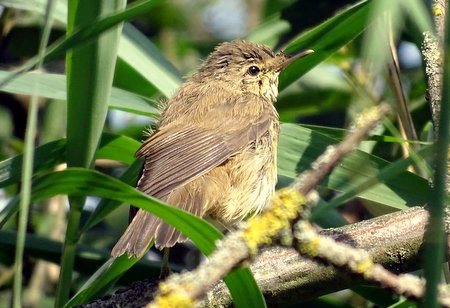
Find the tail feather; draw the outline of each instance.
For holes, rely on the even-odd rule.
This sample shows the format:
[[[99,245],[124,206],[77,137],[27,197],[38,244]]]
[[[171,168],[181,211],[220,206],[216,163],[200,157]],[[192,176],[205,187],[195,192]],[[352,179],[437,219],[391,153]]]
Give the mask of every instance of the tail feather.
[[[139,210],[126,230],[113,249],[111,253],[112,257],[117,257],[126,253],[129,256],[133,256],[140,257],[145,254],[152,239],[155,239],[155,247],[160,250],[166,247],[171,247],[178,243],[186,241],[188,238],[171,226],[165,223],[160,219],[144,210]],[[197,216],[202,217],[207,206],[203,199],[203,195],[198,184],[194,181],[179,188],[171,192],[164,201]]]
[[[158,227],[157,232],[156,230],[155,246],[156,248],[161,250],[166,247],[172,247],[177,243],[184,242],[188,239],[183,234],[171,226],[165,223],[161,222]]]
[[[126,253],[129,257],[140,257],[145,254],[152,239],[155,239],[155,246],[160,250],[166,247],[171,247],[179,242],[183,242],[187,239],[181,233],[151,214],[140,209],[122,236],[113,248],[111,254],[115,258],[120,256]]]
[[[112,250],[111,255],[114,257],[119,257],[125,253],[129,256],[141,257],[146,251],[149,244],[153,238],[158,225],[156,222],[156,217],[145,211],[139,210],[138,212],[122,236],[116,244]]]

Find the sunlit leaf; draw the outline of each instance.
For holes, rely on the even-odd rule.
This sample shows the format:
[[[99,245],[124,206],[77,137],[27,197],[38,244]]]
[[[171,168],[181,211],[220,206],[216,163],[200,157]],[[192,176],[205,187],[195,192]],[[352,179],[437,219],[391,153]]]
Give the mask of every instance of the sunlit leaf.
[[[303,127],[291,124],[284,124],[282,128],[279,146],[278,163],[278,171],[282,185],[287,184],[301,172],[310,167],[311,163],[325,151],[328,145],[338,142],[326,136]],[[397,209],[403,209],[409,206],[426,203],[429,196],[429,187],[426,180],[407,171],[403,171],[391,179],[385,182],[380,182],[366,190],[354,196],[382,204]],[[349,155],[319,184],[333,190],[344,192],[369,179],[376,178],[380,170],[389,165],[389,162],[364,152],[357,150]]]
[[[0,91],[17,94],[26,95],[31,95],[32,93],[33,85],[38,78],[40,86],[37,95],[42,97],[64,101],[66,100],[66,76],[64,75],[47,73],[37,73],[33,72],[24,74],[17,77],[0,89]],[[109,101],[109,107],[111,108],[149,116],[153,116],[160,113],[155,106],[156,102],[152,101],[118,88],[113,88],[111,94]],[[0,80],[10,75],[10,72],[0,70]]]
[[[285,53],[292,53],[307,49],[314,49],[314,53],[290,65],[283,72],[280,76],[280,90],[284,89],[312,68],[327,58],[343,46],[358,36],[368,25],[373,17],[370,14],[371,0],[366,0],[358,3],[317,26],[303,34],[302,34],[290,41],[285,49]]]

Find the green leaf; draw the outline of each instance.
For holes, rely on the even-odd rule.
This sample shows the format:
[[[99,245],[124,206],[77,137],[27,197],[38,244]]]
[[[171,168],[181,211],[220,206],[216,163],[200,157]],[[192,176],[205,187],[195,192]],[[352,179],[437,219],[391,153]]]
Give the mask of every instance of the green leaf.
[[[34,1],[26,0],[0,0],[0,5],[4,6],[4,7],[16,9],[29,11],[33,11],[44,15],[46,10],[47,0],[32,0]],[[67,20],[67,3],[64,1],[57,1],[55,10],[54,14],[54,18],[58,23],[66,24]]]
[[[408,166],[412,165],[414,161],[413,157],[408,157],[382,167],[374,177],[369,177],[335,197],[333,199],[326,203],[321,200],[318,205],[313,211],[311,218],[313,219],[322,215],[324,211],[327,211],[351,200],[356,196],[362,194],[365,190],[375,186],[379,182],[384,183],[388,183],[394,178],[404,173]],[[429,146],[422,149],[417,153],[422,156],[431,156],[432,154],[433,147]],[[430,187],[419,187],[418,190],[426,189],[424,198],[429,199],[430,191]],[[423,185],[413,181],[411,186]]]
[[[391,305],[395,304],[398,300],[397,296],[393,295],[392,292],[383,288],[374,286],[359,286],[352,288],[352,291],[374,304],[378,307],[391,307]]]
[[[141,142],[126,136],[107,133],[103,133],[100,143],[99,148],[96,154],[96,158],[101,159],[108,159],[117,161],[122,162],[128,165],[132,164],[136,161],[135,154],[138,149],[141,145]]]
[[[123,10],[110,13],[109,15],[100,19],[93,21],[89,21],[81,27],[79,27],[63,39],[59,40],[46,50],[46,59],[49,60],[64,56],[67,51],[73,48],[77,47],[97,37],[102,33],[123,22],[134,18],[137,16],[145,13],[160,2],[160,0],[144,0],[137,1]],[[0,4],[8,7],[37,12],[44,15],[47,2],[42,0],[29,1],[19,0],[10,1],[6,0],[0,0]],[[67,24],[67,16],[68,8],[65,2],[58,1],[56,16],[57,20],[62,23]]]
[[[307,49],[314,49],[314,53],[290,65],[284,70],[280,76],[280,91],[295,81],[316,65],[322,62],[342,47],[358,36],[375,17],[370,14],[371,0],[366,0],[354,5],[303,34],[295,38],[289,43],[285,49],[285,53],[292,53]]]
[[[62,140],[54,141],[38,147],[35,150],[33,169],[33,174],[44,169],[49,169],[64,161],[65,143],[65,139]],[[7,159],[0,162],[0,187],[4,187],[11,184],[19,182],[22,166],[23,155],[21,154]]]
[[[353,288],[352,287],[352,291],[374,304],[379,307],[388,307],[396,303],[399,300],[391,292],[383,288],[372,286],[358,286]]]
[[[56,43],[50,48],[48,50],[46,58],[49,61],[64,55],[69,49],[77,48],[95,38],[99,37],[100,34],[124,22],[149,11],[152,7],[158,3],[158,0],[145,0],[141,1],[138,1],[129,6],[125,9],[112,12],[105,12],[108,16],[101,18],[96,18],[96,20],[89,19],[85,19],[82,25],[78,24],[76,29],[62,40]],[[88,16],[87,11],[83,15]]]
[[[265,300],[256,282],[256,281],[249,268],[245,266],[240,267],[235,269],[228,274],[224,279],[224,281],[228,287],[232,296],[234,306],[239,308],[254,307],[266,307]],[[241,280],[245,278],[245,281]]]
[[[264,44],[273,47],[278,43],[280,36],[286,33],[290,30],[290,26],[288,22],[280,18],[280,14],[276,14],[267,19],[261,24],[255,28],[247,35],[245,39],[248,40]]]
[[[432,21],[428,13],[428,9],[426,5],[427,4],[420,0],[402,0],[400,2],[402,7],[405,11],[406,15],[414,22],[421,33],[428,31],[433,31]]]
[[[310,167],[311,163],[325,151],[328,145],[335,144],[336,140],[306,128],[291,124],[282,124],[278,153],[278,169],[281,185],[285,185],[291,181],[300,173]],[[370,188],[353,196],[386,205],[393,208],[402,209],[408,206],[427,203],[429,193],[429,187],[426,180],[407,171],[403,171],[385,183],[380,182]],[[364,182],[376,177],[382,169],[389,165],[389,162],[359,150],[356,150],[349,155],[319,184],[333,190],[345,192],[354,188]]]
[[[178,71],[161,53],[148,38],[143,35],[131,25],[127,24],[124,28],[122,38],[119,44],[118,56],[136,72],[142,76],[162,92],[165,96],[171,96],[181,83],[182,79]],[[126,10],[114,13],[106,17],[84,25],[76,29],[69,35],[49,47],[46,53],[46,60],[49,61],[62,56],[69,50],[82,46],[110,28],[124,21],[129,20],[137,16],[146,12],[160,1],[154,0],[152,1],[140,1],[128,6]],[[40,12],[43,12],[46,3],[40,1],[33,3],[21,1],[22,9]],[[8,78],[16,78],[17,73],[12,73],[0,79],[2,83]],[[25,70],[31,68],[34,64],[36,60],[33,59],[24,66]],[[64,5],[60,9],[65,10]],[[65,21],[63,17],[61,22]]]
[[[100,295],[104,292],[118,280],[124,272],[131,268],[139,259],[135,257],[129,257],[123,254],[121,257],[115,258],[111,258],[93,275],[89,279],[82,287],[63,307],[69,307],[78,306]]]
[[[193,215],[170,206],[137,190],[134,188],[116,179],[96,171],[80,168],[70,168],[63,171],[51,173],[39,177],[36,181],[33,192],[33,198],[34,202],[43,200],[59,194],[78,196],[96,196],[108,199],[112,199],[131,204],[140,208],[144,209],[161,218],[166,222],[170,224],[178,227],[180,231],[187,235],[204,253],[209,254],[215,249],[214,241],[223,237],[221,233],[205,221]]]
[[[59,263],[61,258],[62,244],[61,242],[53,240],[40,236],[32,234],[27,234],[25,244],[25,252],[27,256],[47,261],[55,264]],[[91,275],[105,263],[110,259],[110,252],[104,249],[98,249],[82,244],[77,247],[74,269],[79,273],[86,275]],[[127,271],[122,278],[123,281],[134,281],[137,279],[144,279],[157,276],[160,272],[160,262],[156,261],[149,261],[142,257],[137,264]],[[15,249],[17,234],[15,231],[5,230],[0,230],[0,244],[3,252],[13,255]],[[13,264],[11,259],[2,258],[0,261],[5,264],[9,265]],[[178,271],[182,269],[172,265],[172,269]],[[4,256],[1,253],[0,258]]]
[[[345,129],[332,127],[315,125],[303,124],[298,124],[303,127],[307,128],[337,140],[343,140],[345,136],[349,133],[349,130]],[[412,144],[431,145],[431,143],[429,142],[416,141],[410,140],[406,140],[400,137],[389,136],[383,135],[371,135],[367,137],[367,140],[374,141],[379,141],[389,143],[400,143],[407,142]]]
[[[151,41],[135,28],[132,25],[126,24],[123,31],[125,36],[121,40],[119,48],[119,56],[140,74],[145,77],[148,81],[156,87],[167,97],[171,97],[176,90],[182,83],[182,79],[179,72],[176,69],[161,53]]]
[[[419,303],[409,299],[402,298],[396,303],[386,307],[390,308],[413,308],[422,307]]]
[[[120,35],[123,24],[119,22],[107,27],[108,31],[99,35],[92,36],[92,40],[69,50],[64,50],[66,62],[67,90],[66,160],[69,167],[78,167],[93,168],[95,161],[95,155],[100,141],[108,110],[107,101],[110,97]],[[69,298],[71,288],[73,268],[76,254],[76,249],[79,239],[79,228],[86,195],[69,195],[69,201],[70,205],[61,260],[61,267],[56,295],[55,306],[59,307],[66,303]],[[123,11],[126,5],[126,0],[104,0],[91,2],[83,1],[77,2],[73,1],[69,2],[68,13],[67,33],[69,37],[84,27],[88,26],[103,16]],[[51,53],[56,50],[51,48],[47,58],[51,58]],[[88,28],[88,33],[95,28]]]
[[[66,75],[43,73],[37,73],[33,72],[20,75],[0,89],[0,91],[17,94],[26,95],[32,95],[33,84],[38,80],[40,85],[37,95],[43,97],[64,101],[66,101]],[[107,100],[110,108],[126,111],[138,114],[146,115],[152,117],[159,112],[156,107],[156,102],[146,99],[142,97],[121,89],[113,88],[110,96]],[[3,71],[0,70],[0,80],[4,79],[11,75],[11,72]]]
[[[144,76],[143,76],[134,68],[129,64],[119,57],[117,60],[116,65],[113,86],[133,93],[140,96],[150,98],[156,97],[160,95],[160,91]]]
[[[80,233],[83,233],[98,223],[105,219],[105,217],[119,207],[122,203],[122,202],[109,199],[102,199],[96,207],[94,211],[83,226]],[[130,185],[131,186],[135,186],[136,181],[141,171],[142,165],[142,160],[136,160],[123,174],[120,178],[121,181]]]
[[[184,234],[189,237],[204,254],[209,255],[215,248],[215,241],[223,237],[221,233],[207,222],[193,215],[165,204],[158,200],[151,197],[116,179],[96,171],[78,168],[72,168],[66,170],[44,175],[36,180],[33,192],[32,199],[35,202],[46,199],[55,195],[64,194],[75,196],[83,196],[90,195],[125,202],[146,210],[159,217],[168,223],[175,226]],[[257,297],[247,298],[238,290],[245,289],[252,294],[261,294],[254,281],[249,270],[243,267],[231,273],[231,283],[225,278],[226,282],[232,284],[230,288],[235,304],[242,307],[246,306],[246,301],[258,302]],[[111,283],[110,279],[117,276],[111,275],[102,268],[98,274],[102,279],[93,280],[92,284],[84,288],[81,297],[86,300],[86,291],[95,294]],[[126,267],[131,264],[120,259],[119,263],[124,262],[122,266]],[[77,298],[72,298],[71,303],[79,303]],[[121,268],[113,267],[115,273]],[[240,292],[241,294],[237,294],[235,299],[235,292]]]
[[[100,143],[99,149],[96,155],[98,159],[114,159],[128,164],[132,164],[124,175],[124,180],[131,181],[131,177],[136,177],[139,172],[136,167],[141,163],[135,160],[134,154],[141,144],[132,138],[107,133],[103,133]],[[57,141],[50,142],[35,149],[34,164],[33,174],[38,174],[46,171],[53,170],[56,165],[64,163],[65,144],[65,138]],[[19,155],[0,162],[0,188],[20,181],[20,176],[22,165],[22,155]],[[100,203],[89,220],[90,225],[97,223],[116,208],[121,203],[115,204],[112,200],[103,199]],[[17,204],[13,199],[0,213],[0,229],[18,210]],[[91,226],[83,226],[87,228]]]
[[[127,202],[133,205],[144,209],[161,218],[168,223],[174,225],[190,238],[204,253],[209,254],[215,249],[215,240],[222,238],[222,234],[209,224],[195,216],[165,204],[136,190],[132,187],[116,179],[93,170],[74,168],[59,172],[56,172],[42,176],[36,182],[33,191],[33,201],[43,200],[55,195],[62,194],[66,194],[72,196],[83,196],[91,195],[123,202]],[[77,305],[89,300],[91,296],[96,295],[109,285],[137,261],[136,258],[130,258],[124,257],[107,262],[82,289],[71,301],[72,304]]]
[[[97,158],[104,159],[114,159],[129,164],[134,161],[134,154],[140,146],[140,142],[128,137],[107,133],[103,133],[97,154]],[[65,162],[65,151],[66,139],[53,141],[38,147],[35,150],[34,165],[33,174],[43,171],[50,170],[57,165]],[[20,154],[0,162],[0,187],[4,187],[11,184],[16,183],[20,180],[21,167],[23,155]]]

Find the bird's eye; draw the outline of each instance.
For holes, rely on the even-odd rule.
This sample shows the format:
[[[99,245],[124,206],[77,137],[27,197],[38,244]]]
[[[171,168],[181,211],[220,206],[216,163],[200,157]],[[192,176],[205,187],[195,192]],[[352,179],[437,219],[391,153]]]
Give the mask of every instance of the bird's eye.
[[[256,66],[252,66],[248,68],[248,71],[249,75],[254,76],[258,75],[259,71],[260,73],[260,68]]]

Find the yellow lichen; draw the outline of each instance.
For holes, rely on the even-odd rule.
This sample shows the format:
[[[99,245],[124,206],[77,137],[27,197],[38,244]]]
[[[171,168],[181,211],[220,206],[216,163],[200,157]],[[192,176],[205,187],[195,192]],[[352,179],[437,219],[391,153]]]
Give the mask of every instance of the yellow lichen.
[[[434,15],[437,16],[441,16],[443,13],[442,9],[437,7],[434,7],[433,10]]]
[[[151,304],[147,306],[148,308],[153,307],[160,307],[164,308],[177,307],[194,307],[195,303],[193,299],[186,293],[186,290],[191,289],[185,286],[181,285],[175,285],[171,283],[166,283],[162,282],[159,286],[159,293]]]
[[[369,271],[373,266],[374,264],[372,260],[368,258],[362,261],[357,264],[356,269],[357,272],[365,275],[369,275],[370,274]]]
[[[180,294],[177,294],[173,292],[167,294],[158,296],[156,297],[152,306],[149,307],[171,308],[185,308],[194,307],[194,303],[190,297]]]
[[[248,221],[248,225],[243,234],[243,238],[249,249],[252,254],[256,253],[258,247],[264,244],[269,244],[272,242],[272,238],[282,230],[289,227],[289,221],[293,219],[297,216],[298,210],[301,204],[305,203],[305,198],[298,192],[291,188],[285,188],[276,192],[272,200],[272,207],[267,211],[257,216],[253,217]]]
[[[314,257],[318,255],[318,250],[320,246],[320,241],[321,243],[320,237],[316,236],[305,242],[301,243],[300,247],[301,252],[311,257]]]
[[[358,115],[354,121],[354,129],[358,129],[366,126],[368,122],[374,121],[374,119],[378,118],[380,113],[379,109],[377,107],[373,107],[364,111]]]

